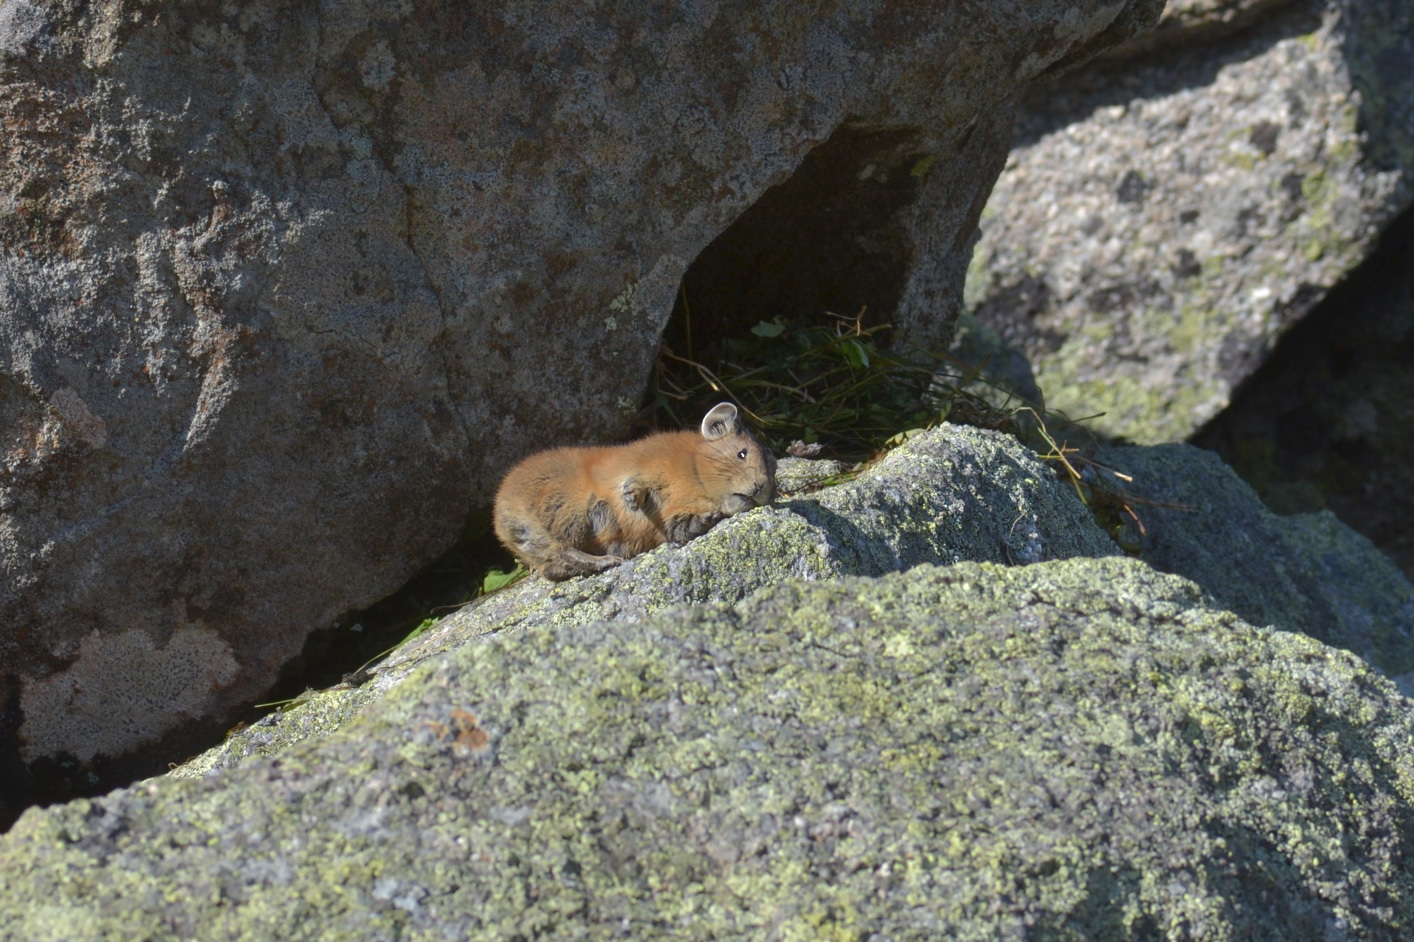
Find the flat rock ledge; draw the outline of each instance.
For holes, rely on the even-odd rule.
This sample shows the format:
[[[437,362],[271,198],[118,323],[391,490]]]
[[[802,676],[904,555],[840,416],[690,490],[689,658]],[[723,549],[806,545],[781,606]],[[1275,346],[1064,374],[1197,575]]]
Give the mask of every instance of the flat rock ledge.
[[[825,583],[788,580],[735,603],[680,607],[640,619],[528,628],[467,643],[423,664],[335,733],[202,779],[155,779],[104,797],[28,812],[0,843],[0,937],[35,939],[715,939],[1396,939],[1414,922],[1408,859],[1414,827],[1414,719],[1392,685],[1354,656],[1297,634],[1256,628],[1208,605],[1198,586],[1125,558],[1059,560],[1021,567],[969,563]]]
[[[844,576],[877,576],[927,563],[945,565],[967,561],[1019,565],[1064,558],[1114,556],[1121,552],[1080,501],[1035,454],[1004,434],[945,424],[911,439],[850,481],[734,518],[687,545],[657,549],[604,574],[558,584],[532,579],[483,599],[438,623],[381,664],[366,683],[306,693],[295,709],[270,714],[173,772],[179,776],[202,776],[334,731],[408,677],[417,664],[485,635],[517,631],[537,624],[563,630],[600,620],[637,621],[676,605],[736,601],[789,579],[824,581]],[[1128,485],[1147,530],[1141,557],[1156,569],[1195,581],[1213,608],[1230,610],[1251,624],[1299,632],[1358,654],[1409,692],[1414,689],[1414,588],[1372,544],[1328,515],[1281,517],[1265,509],[1257,495],[1212,453],[1185,444],[1106,449],[1098,457],[1134,479]]]
[[[1071,490],[1063,486],[1036,455],[1005,434],[947,425],[920,433],[848,482],[726,520],[703,537],[682,546],[665,546],[600,575],[556,583],[533,578],[488,597],[447,618],[390,657],[366,684],[309,693],[296,710],[271,714],[180,768],[176,775],[199,776],[258,755],[274,754],[296,741],[327,734],[405,677],[415,665],[479,636],[539,625],[562,629],[602,619],[634,621],[677,604],[738,601],[763,588],[789,579],[826,580],[847,575],[870,576],[905,570],[922,563],[949,564],[968,560],[1018,564],[1068,557],[1116,555],[1119,551]]]

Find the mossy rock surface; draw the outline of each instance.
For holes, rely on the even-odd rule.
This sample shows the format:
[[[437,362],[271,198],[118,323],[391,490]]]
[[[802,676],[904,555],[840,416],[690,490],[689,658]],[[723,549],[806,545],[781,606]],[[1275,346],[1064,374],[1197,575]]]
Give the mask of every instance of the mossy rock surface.
[[[830,939],[1392,939],[1406,937],[1414,915],[1406,859],[1414,829],[1414,719],[1391,685],[1353,656],[1296,634],[1254,628],[1207,604],[1199,587],[1130,559],[1052,561],[1027,567],[969,564],[818,584],[793,579],[735,603],[678,607],[643,619],[528,629],[473,641],[423,665],[337,732],[201,780],[156,779],[96,800],[28,812],[0,844],[0,937],[33,939],[496,939],[723,938]]]
[[[1149,447],[1109,447],[1101,453],[1102,461],[1134,478],[1125,488],[1149,501],[1132,505],[1147,529],[1141,557],[1160,570],[1179,574],[1202,585],[1218,605],[1253,623],[1302,632],[1327,643],[1353,651],[1397,680],[1406,692],[1414,691],[1414,588],[1388,556],[1328,512],[1282,516],[1268,511],[1255,492],[1215,453],[1187,445],[1173,444]]]
[[[636,620],[675,604],[737,601],[760,589],[791,578],[818,580],[847,575],[877,575],[926,563],[944,564],[970,560],[1017,564],[1077,556],[1105,556],[1120,552],[1075,495],[1031,452],[1006,435],[947,424],[915,436],[849,482],[729,519],[704,536],[683,546],[665,546],[600,575],[556,583],[532,578],[447,618],[395,654],[363,688],[342,687],[309,695],[295,710],[270,715],[179,770],[178,775],[197,776],[256,755],[273,754],[294,742],[335,729],[366,703],[401,680],[415,664],[477,636],[541,624],[565,629],[599,619]]]
[[[530,579],[445,619],[392,656],[365,685],[312,692],[292,709],[269,715],[174,772],[196,778],[331,732],[406,678],[416,665],[480,636],[538,625],[566,629],[599,620],[636,621],[674,605],[737,601],[756,591],[792,578],[815,580],[903,571],[920,564],[977,561],[1019,564],[1051,559],[1114,556],[1120,552],[1077,498],[1035,455],[1004,434],[945,425],[911,439],[851,481],[734,518],[685,546],[660,548],[608,573],[557,584]],[[1327,514],[1284,518],[1267,511],[1254,492],[1213,454],[1189,445],[1107,448],[1098,457],[1135,479],[1126,489],[1152,502],[1133,504],[1148,531],[1141,557],[1155,568],[1191,579],[1202,587],[1216,607],[1230,610],[1254,624],[1301,632],[1364,657],[1410,692],[1414,684],[1414,588],[1369,542]]]
[[[980,240],[968,271],[966,300],[977,319],[1026,355],[1048,406],[1075,416],[1093,416],[1093,429],[1147,445],[1189,438],[1228,405],[1239,386],[1267,359],[1273,344],[1374,251],[1378,237],[1414,197],[1414,47],[1414,9],[1401,0],[1211,0],[1168,3],[1163,27],[1101,62],[1074,71],[1028,94],[1018,115],[1012,153],[982,215]]]

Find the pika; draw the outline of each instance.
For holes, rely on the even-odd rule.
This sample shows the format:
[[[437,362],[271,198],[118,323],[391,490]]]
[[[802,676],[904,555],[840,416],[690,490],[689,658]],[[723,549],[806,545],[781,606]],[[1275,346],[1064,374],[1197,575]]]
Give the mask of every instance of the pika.
[[[729,402],[714,406],[701,421],[700,434],[692,431],[658,433],[624,445],[601,447],[565,447],[534,454],[510,469],[495,497],[493,527],[500,541],[529,568],[553,580],[600,572],[666,542],[684,542],[703,534],[722,519],[774,500],[776,459],[741,422],[737,408]]]

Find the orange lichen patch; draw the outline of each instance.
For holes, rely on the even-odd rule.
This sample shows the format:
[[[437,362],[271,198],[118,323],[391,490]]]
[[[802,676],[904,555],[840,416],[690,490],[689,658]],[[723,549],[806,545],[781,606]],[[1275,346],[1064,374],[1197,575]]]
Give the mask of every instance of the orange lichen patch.
[[[478,717],[469,711],[456,707],[451,710],[449,722],[445,723],[429,721],[428,725],[439,739],[451,740],[454,750],[475,753],[482,753],[489,747],[490,735],[478,725]]]

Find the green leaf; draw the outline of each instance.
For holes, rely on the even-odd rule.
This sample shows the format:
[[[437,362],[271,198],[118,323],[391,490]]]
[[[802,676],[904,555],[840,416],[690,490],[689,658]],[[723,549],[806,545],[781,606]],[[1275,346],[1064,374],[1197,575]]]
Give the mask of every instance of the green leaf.
[[[440,621],[440,617],[430,617],[425,619],[414,628],[400,643],[406,643],[420,636]]]
[[[910,172],[913,177],[918,178],[922,178],[926,176],[937,159],[937,155],[926,155],[915,163]]]
[[[866,369],[869,365],[869,357],[863,346],[855,340],[845,340],[840,343],[840,348],[845,358],[853,369]]]
[[[491,569],[484,578],[482,589],[483,594],[488,594],[505,587],[527,574],[526,568],[518,564],[512,571],[506,572],[496,569]]]
[[[910,439],[926,431],[921,428],[914,428],[897,433],[884,442],[885,449],[890,449],[906,443]]]
[[[775,338],[780,336],[785,330],[785,324],[778,318],[772,321],[762,321],[750,329],[751,333],[757,336],[765,338]]]

